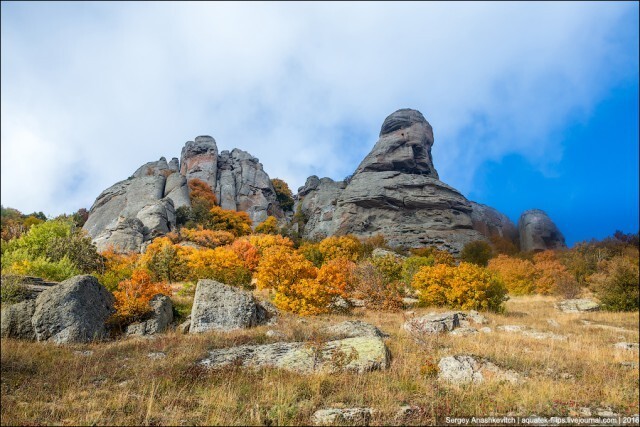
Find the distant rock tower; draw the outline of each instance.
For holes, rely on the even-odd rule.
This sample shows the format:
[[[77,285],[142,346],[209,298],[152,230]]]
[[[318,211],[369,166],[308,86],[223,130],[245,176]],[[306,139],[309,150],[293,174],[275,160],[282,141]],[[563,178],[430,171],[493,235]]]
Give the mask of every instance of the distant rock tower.
[[[531,251],[541,251],[549,249],[555,249],[566,248],[565,238],[555,224],[544,211],[538,209],[526,210],[521,215],[518,224],[520,243],[520,250],[524,252]]]

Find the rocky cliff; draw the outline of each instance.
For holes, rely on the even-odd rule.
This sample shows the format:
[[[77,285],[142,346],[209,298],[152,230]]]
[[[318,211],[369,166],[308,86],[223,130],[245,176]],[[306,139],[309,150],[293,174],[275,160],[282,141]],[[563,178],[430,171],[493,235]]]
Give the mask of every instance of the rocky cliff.
[[[432,127],[419,111],[408,109],[401,109],[388,116],[383,122],[378,140],[371,151],[359,165],[349,182],[336,182],[328,178],[310,177],[298,191],[297,206],[307,219],[303,232],[304,238],[315,239],[330,235],[351,233],[361,237],[383,234],[391,246],[408,247],[436,246],[457,254],[466,243],[475,240],[487,240],[498,236],[517,244],[524,239],[510,219],[493,208],[467,200],[460,192],[440,180],[434,165],[431,150],[434,140]],[[541,237],[555,235],[545,227],[525,228],[533,237],[525,238],[527,242],[532,239],[544,243],[529,247],[536,250],[555,247],[554,239]]]
[[[223,208],[248,212],[255,225],[265,220],[268,215],[282,216],[282,212],[276,200],[275,190],[258,159],[241,150],[225,151],[219,154],[215,139],[209,136],[199,136],[193,141],[188,141],[182,150],[180,162],[176,157],[169,162],[163,157],[157,161],[147,163],[136,170],[131,177],[115,184],[101,193],[91,207],[88,219],[83,228],[87,231],[101,252],[111,246],[118,251],[140,251],[147,241],[176,229],[176,219],[175,210],[182,206],[190,206],[188,181],[196,178],[204,181],[210,185]]]

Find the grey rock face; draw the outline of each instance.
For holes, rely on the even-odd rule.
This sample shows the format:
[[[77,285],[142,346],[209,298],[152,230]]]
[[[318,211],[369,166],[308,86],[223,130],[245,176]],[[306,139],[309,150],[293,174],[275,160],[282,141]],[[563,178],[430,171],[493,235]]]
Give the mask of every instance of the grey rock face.
[[[507,381],[516,384],[522,382],[522,378],[517,372],[510,370],[503,370],[491,362],[473,357],[469,355],[457,355],[442,358],[438,365],[439,370],[438,379],[450,383],[459,384],[480,383],[485,381],[486,379],[491,378],[501,381]]]
[[[36,305],[32,319],[32,323],[37,341],[52,341],[58,343],[87,342],[106,337],[107,332],[105,321],[114,311],[114,296],[98,282],[95,277],[87,275],[73,277],[52,288],[41,293],[36,300]]]
[[[301,211],[308,219],[304,228],[303,237],[310,239],[318,239],[333,235],[335,232],[334,214],[339,196],[346,187],[346,183],[342,181],[335,182],[329,178],[324,178],[320,179],[315,175],[308,178],[304,186],[298,189],[298,201],[294,211],[300,206]]]
[[[561,232],[545,212],[538,209],[532,209],[522,213],[519,220],[518,225],[520,240],[520,249],[523,251],[541,251],[549,249],[557,249],[566,247],[565,239]]]
[[[119,182],[103,192],[96,200],[90,211],[87,221],[83,227],[88,233],[94,239],[105,230],[115,228],[120,217],[129,218],[135,218],[138,212],[146,206],[154,203],[163,197],[166,177],[159,175],[152,175],[133,178]]]
[[[227,331],[252,327],[258,325],[260,320],[266,319],[266,315],[250,293],[212,280],[200,279],[197,284],[191,316],[190,333],[199,333],[214,330]]]
[[[431,334],[452,331],[456,328],[460,327],[460,319],[457,312],[445,312],[443,313],[426,315],[418,318],[410,319],[403,324],[403,329],[411,333],[424,334]]]
[[[166,177],[171,171],[171,169],[163,156],[158,161],[154,162],[149,162],[139,168],[132,176],[133,178],[137,178],[145,176],[155,176],[162,175]]]
[[[346,338],[361,337],[380,337],[378,338],[388,337],[389,335],[383,332],[375,326],[362,321],[345,321],[337,324],[329,326],[323,329],[323,332],[338,337]]]
[[[374,410],[370,408],[330,408],[318,410],[312,415],[311,419],[314,425],[333,425],[337,424],[360,425],[369,425],[370,420]]]
[[[170,298],[168,296],[161,294],[157,294],[151,299],[149,303],[153,311],[151,318],[143,322],[138,322],[128,326],[126,332],[127,335],[151,335],[164,332],[173,320],[173,305]]]
[[[2,309],[1,313],[0,330],[0,335],[4,338],[13,338],[29,340],[36,340],[35,332],[31,322],[31,319],[35,310],[35,300],[28,300],[15,304]]]
[[[206,182],[210,186],[213,191],[216,187],[217,179],[218,157],[218,149],[215,140],[209,136],[197,136],[194,141],[188,141],[182,149],[180,165],[180,173],[187,178],[187,180],[196,178]]]
[[[175,226],[176,220],[173,202],[170,198],[164,198],[146,206],[139,211],[136,216],[143,224],[143,229],[144,241],[152,240],[152,239],[165,234],[172,230]]]
[[[184,206],[190,207],[191,205],[189,194],[189,190],[186,178],[177,172],[170,174],[167,178],[164,191],[165,197],[172,200],[175,209]]]
[[[144,240],[144,225],[138,218],[130,218],[120,217],[115,225],[104,230],[94,238],[93,242],[96,246],[99,252],[103,252],[111,247],[118,252],[139,252]]]
[[[316,348],[311,343],[297,342],[288,343],[280,342],[264,345],[247,345],[210,351],[208,357],[198,362],[203,366],[214,369],[225,367],[233,364],[245,367],[273,367],[301,373],[352,371],[359,373],[388,368],[390,361],[390,355],[382,339],[375,337],[357,337],[327,342]]]
[[[470,201],[472,209],[471,214],[472,225],[474,229],[489,239],[497,237],[503,238],[516,244],[519,244],[519,239],[518,230],[513,222],[509,218],[492,207]]]
[[[434,142],[433,133],[431,126],[419,111],[408,109],[401,109],[388,116],[383,123],[380,133],[380,137],[373,149],[365,158],[357,168],[356,173],[369,172],[395,171],[409,174],[428,175],[438,180],[438,175],[433,164],[431,153],[431,148]]]
[[[217,185],[213,187],[222,208],[227,209],[247,212],[256,226],[270,215],[283,218],[283,213],[277,202],[275,191],[268,175],[264,172],[263,167],[259,160],[248,153],[239,149],[235,149],[230,152],[224,151],[220,153],[218,164],[218,176]]]

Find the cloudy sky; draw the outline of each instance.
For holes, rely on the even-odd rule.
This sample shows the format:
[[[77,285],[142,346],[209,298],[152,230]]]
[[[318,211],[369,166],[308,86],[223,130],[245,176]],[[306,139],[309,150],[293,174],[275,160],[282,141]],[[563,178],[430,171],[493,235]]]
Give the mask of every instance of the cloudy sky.
[[[183,143],[205,133],[214,137],[220,150],[242,148],[260,159],[269,176],[285,179],[294,191],[312,174],[340,179],[351,173],[374,144],[385,116],[402,107],[419,109],[435,129],[434,162],[442,180],[476,201],[494,206],[516,221],[523,210],[536,207],[546,210],[571,242],[612,234],[615,229],[638,232],[638,2],[452,3],[309,3],[137,3],[123,2],[103,3],[3,2],[1,8],[1,196],[3,206],[55,215],[90,207],[100,191],[130,175],[143,163],[163,157],[179,157]]]

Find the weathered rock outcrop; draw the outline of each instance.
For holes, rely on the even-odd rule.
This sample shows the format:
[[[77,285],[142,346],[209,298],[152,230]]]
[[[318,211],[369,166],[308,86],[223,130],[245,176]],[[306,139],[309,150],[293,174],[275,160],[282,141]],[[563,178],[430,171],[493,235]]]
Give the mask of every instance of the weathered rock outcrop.
[[[91,275],[80,275],[66,280],[54,287],[41,293],[36,300],[36,304],[32,320],[37,341],[52,341],[58,343],[87,342],[107,337],[107,329],[105,323],[109,316],[115,312],[113,295]]]
[[[57,343],[89,342],[95,339],[101,339],[107,336],[106,320],[114,311],[114,296],[98,282],[95,277],[88,275],[72,277],[59,284],[41,292],[35,300],[28,300],[10,306],[2,310],[1,333],[3,337],[8,337],[41,341],[51,341]]]
[[[325,177],[321,179],[314,175],[308,178],[304,186],[298,189],[298,201],[294,209],[295,212],[298,208],[308,219],[304,227],[303,236],[309,239],[317,239],[329,236],[335,234],[334,214],[339,196],[346,187],[346,183],[342,181],[337,182]]]
[[[311,419],[314,425],[357,425],[364,426],[369,425],[370,420],[374,411],[372,408],[330,408],[318,410],[312,415]]]
[[[471,215],[472,225],[474,229],[482,234],[489,239],[496,238],[503,238],[517,245],[519,244],[519,237],[518,230],[513,222],[509,218],[492,207],[471,201],[470,203],[472,208]]]
[[[218,163],[218,177],[215,192],[222,208],[227,209],[247,212],[255,224],[262,222],[270,215],[282,217],[283,213],[276,199],[276,194],[269,177],[264,171],[258,159],[246,152],[238,149],[220,152]]]
[[[360,237],[369,237],[376,234],[383,234],[391,246],[418,247],[432,245],[458,253],[466,243],[475,240],[485,240],[484,236],[473,228],[471,217],[472,207],[469,201],[456,190],[440,181],[431,156],[431,148],[434,141],[431,127],[419,111],[404,109],[397,111],[386,118],[382,126],[379,139],[372,150],[361,163],[344,189],[329,180],[317,183],[317,177],[312,177],[298,195],[303,211],[309,218],[304,233],[305,237],[314,237],[318,234],[354,234]],[[313,199],[305,205],[305,199],[309,197]]]
[[[115,184],[99,196],[90,210],[89,218],[83,227],[93,239],[100,252],[111,246],[117,251],[123,252],[143,250],[145,242],[174,230],[176,226],[176,209],[184,206],[191,207],[188,183],[190,179],[199,179],[209,184],[224,209],[247,211],[255,225],[265,220],[268,215],[283,216],[269,177],[264,171],[258,159],[241,150],[225,151],[219,154],[215,140],[209,136],[199,136],[193,141],[188,141],[182,150],[181,161],[174,157],[169,163],[163,156],[157,161],[147,163],[136,170],[130,178]],[[137,223],[133,219],[139,219],[142,223],[142,230]]]
[[[31,340],[36,340],[35,332],[31,323],[31,319],[35,310],[35,300],[28,300],[15,304],[2,309],[1,313],[0,330],[0,336],[8,338],[13,338]]]
[[[167,328],[173,320],[173,305],[170,298],[167,295],[157,294],[150,300],[149,304],[153,310],[150,318],[144,321],[135,323],[128,326],[126,332],[127,335],[138,335],[143,336],[156,334],[162,332],[167,329]]]
[[[280,342],[263,345],[245,345],[237,347],[218,349],[210,351],[208,357],[198,362],[203,366],[214,369],[220,368],[231,365],[256,368],[263,367],[273,367],[301,373],[351,371],[362,373],[368,371],[388,368],[390,363],[389,351],[381,338],[375,337],[357,337],[327,342],[317,347],[310,343],[298,342]]]
[[[549,249],[557,249],[566,247],[564,236],[562,234],[555,224],[544,211],[537,209],[532,209],[522,213],[519,220],[518,225],[520,240],[520,249],[523,251],[541,251]]]
[[[200,279],[197,284],[191,315],[190,333],[199,333],[211,330],[228,331],[256,326],[267,322],[269,317],[266,309],[257,302],[251,293],[212,280]]]
[[[438,377],[439,380],[451,383],[458,384],[481,383],[488,379],[502,381],[506,381],[515,384],[521,383],[523,380],[522,376],[513,370],[505,370],[486,360],[477,358],[470,355],[456,355],[442,358],[438,365],[439,370]]]

